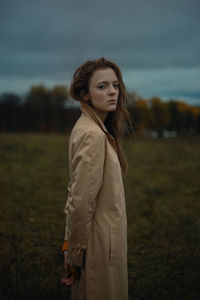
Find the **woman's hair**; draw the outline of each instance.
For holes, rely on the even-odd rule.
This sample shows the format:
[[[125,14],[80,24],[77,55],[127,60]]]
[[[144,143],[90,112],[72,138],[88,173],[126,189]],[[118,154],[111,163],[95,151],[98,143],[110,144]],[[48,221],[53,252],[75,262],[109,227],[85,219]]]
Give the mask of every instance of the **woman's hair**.
[[[83,96],[89,92],[89,81],[94,72],[99,69],[104,69],[109,68],[113,69],[118,79],[119,85],[119,96],[116,108],[116,110],[108,112],[108,114],[104,122],[105,125],[110,134],[114,137],[116,142],[118,155],[122,171],[123,176],[125,176],[128,169],[128,165],[126,157],[124,153],[120,144],[120,136],[122,124],[121,121],[125,121],[129,123],[129,124],[132,129],[132,122],[130,114],[126,108],[127,102],[127,97],[125,85],[124,85],[121,72],[119,67],[113,62],[103,57],[102,58],[87,61],[78,68],[76,70],[74,73],[72,82],[71,84],[69,93],[72,98],[80,102],[87,102],[91,107],[91,102],[83,99]]]

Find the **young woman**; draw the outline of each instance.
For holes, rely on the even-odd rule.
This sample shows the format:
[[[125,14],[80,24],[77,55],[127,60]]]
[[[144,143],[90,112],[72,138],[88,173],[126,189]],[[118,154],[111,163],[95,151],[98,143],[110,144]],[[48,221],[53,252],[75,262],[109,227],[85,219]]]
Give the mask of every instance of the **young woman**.
[[[131,126],[131,119],[126,107],[126,92],[119,67],[111,61],[103,58],[85,62],[75,71],[70,89],[70,94],[72,98],[80,102],[80,106],[82,113],[72,130],[69,142],[69,162],[70,180],[68,186],[68,196],[65,208],[66,218],[65,240],[63,246],[66,276],[62,281],[67,285],[71,286],[71,300],[128,300],[127,247],[127,222],[123,178],[128,170],[127,161],[120,145],[120,126],[125,119]]]

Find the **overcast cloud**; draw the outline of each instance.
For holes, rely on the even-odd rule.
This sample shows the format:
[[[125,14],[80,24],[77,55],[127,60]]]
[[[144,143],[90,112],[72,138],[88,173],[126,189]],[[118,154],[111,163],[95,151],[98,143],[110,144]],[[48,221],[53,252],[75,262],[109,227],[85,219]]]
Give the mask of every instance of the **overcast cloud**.
[[[166,100],[174,98],[186,101],[193,104],[200,104],[200,90],[199,86],[200,68],[200,0],[135,0],[129,1],[109,0],[64,0],[0,0],[0,93],[8,91],[23,93],[27,91],[32,84],[43,83],[50,87],[56,84],[69,84],[71,78],[76,67],[86,60],[102,56],[112,59],[121,67],[128,90],[137,92],[146,98],[156,94]]]

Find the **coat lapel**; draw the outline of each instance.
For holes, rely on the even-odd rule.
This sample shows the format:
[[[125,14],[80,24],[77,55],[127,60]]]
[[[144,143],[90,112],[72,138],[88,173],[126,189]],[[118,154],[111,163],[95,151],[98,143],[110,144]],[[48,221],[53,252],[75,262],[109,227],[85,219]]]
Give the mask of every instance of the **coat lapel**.
[[[113,147],[116,153],[117,153],[117,148],[115,140],[115,138],[110,134],[105,126],[105,125],[100,118],[92,108],[91,106],[90,106],[86,103],[81,102],[80,104],[80,108],[83,114],[93,120],[102,130],[106,135],[110,143]]]

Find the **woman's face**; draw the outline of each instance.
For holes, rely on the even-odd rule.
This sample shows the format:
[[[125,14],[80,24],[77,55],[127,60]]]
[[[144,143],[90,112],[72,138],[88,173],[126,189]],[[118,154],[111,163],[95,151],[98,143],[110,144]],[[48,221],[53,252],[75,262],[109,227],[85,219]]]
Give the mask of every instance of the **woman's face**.
[[[86,94],[86,99],[89,99],[92,103],[96,110],[100,112],[100,113],[105,112],[114,111],[116,108],[119,95],[119,83],[116,74],[112,68],[107,68],[105,69],[99,69],[94,72],[91,77],[89,81],[89,91],[87,95]]]

